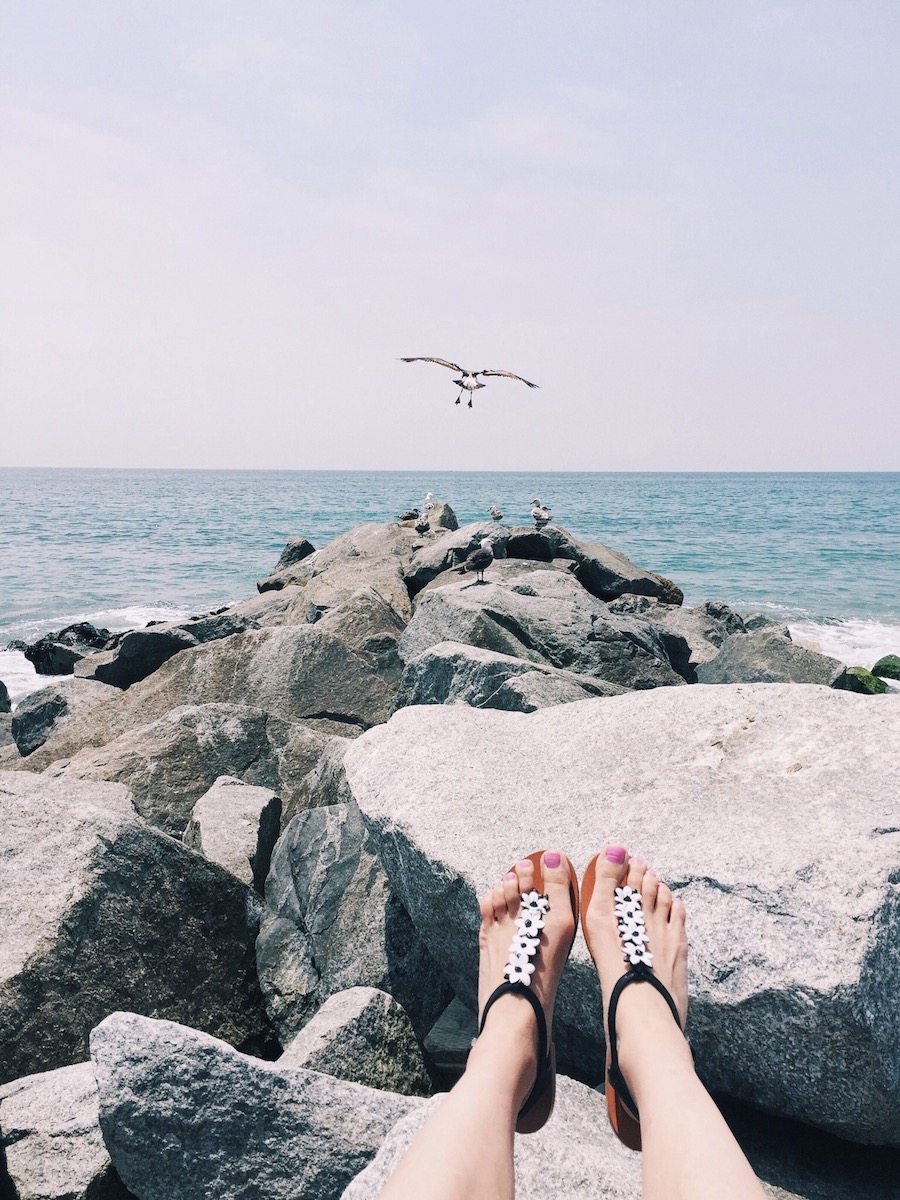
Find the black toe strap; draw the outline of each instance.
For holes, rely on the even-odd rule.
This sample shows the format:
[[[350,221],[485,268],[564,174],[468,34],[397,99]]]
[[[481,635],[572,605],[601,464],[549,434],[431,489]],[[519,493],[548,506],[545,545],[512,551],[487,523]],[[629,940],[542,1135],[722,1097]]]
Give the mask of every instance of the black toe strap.
[[[679,1028],[682,1028],[676,1004],[668,990],[644,963],[639,963],[617,981],[611,993],[608,1009],[608,1044],[610,1056],[610,1065],[607,1071],[607,1078],[621,1099],[638,1119],[638,1109],[631,1095],[618,1064],[617,1039],[615,1024],[615,1016],[621,994],[625,988],[631,984],[642,982],[648,983],[657,990],[666,1002]]]
[[[479,1037],[484,1029],[487,1016],[494,1003],[504,995],[512,994],[524,997],[531,1005],[536,1015],[538,1039],[537,1073],[534,1085],[518,1113],[519,1117],[525,1115],[536,1103],[543,1091],[551,1068],[546,1018],[541,1004],[531,987],[520,982],[507,982],[498,986],[487,1000],[483,1010],[479,1030]]]

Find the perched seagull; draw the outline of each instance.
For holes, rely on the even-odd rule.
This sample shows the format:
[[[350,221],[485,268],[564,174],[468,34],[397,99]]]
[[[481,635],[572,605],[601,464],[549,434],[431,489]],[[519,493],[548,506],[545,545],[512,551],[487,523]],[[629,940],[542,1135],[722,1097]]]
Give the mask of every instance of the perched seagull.
[[[499,522],[503,519],[503,514],[500,508],[496,505],[492,505],[489,510],[489,514],[492,520]]]
[[[418,534],[423,535],[430,531],[430,523],[427,516],[423,516],[418,519],[414,528]]]
[[[542,505],[539,499],[533,499],[532,505],[531,515],[534,520],[538,530],[542,529],[552,518],[551,510],[547,507]]]
[[[424,506],[423,505],[425,512],[428,512],[434,508],[435,504],[433,500],[433,495],[430,491],[425,495]]]
[[[478,376],[490,377],[501,376],[524,382],[529,388],[536,388],[540,386],[508,371],[487,369],[476,371],[470,371],[454,363],[439,358],[423,357],[401,358],[406,363],[420,361],[429,362],[438,364],[460,373],[460,378],[453,381],[461,388],[455,403],[460,405],[463,392],[468,390],[469,394],[468,407],[473,408],[472,394],[475,390],[485,388],[485,384],[478,382]]]
[[[418,519],[420,515],[419,509],[415,507],[405,512],[400,514],[398,518],[401,521],[405,521]]]
[[[476,582],[484,583],[484,572],[494,560],[494,555],[490,538],[483,537],[479,548],[471,552],[463,563],[458,569],[459,573],[465,573],[472,572],[476,573]]]

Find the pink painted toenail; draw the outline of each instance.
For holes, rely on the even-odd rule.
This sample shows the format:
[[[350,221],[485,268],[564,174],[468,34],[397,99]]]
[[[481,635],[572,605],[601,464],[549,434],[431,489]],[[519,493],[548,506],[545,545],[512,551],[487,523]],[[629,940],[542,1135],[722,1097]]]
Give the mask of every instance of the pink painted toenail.
[[[605,852],[605,858],[612,863],[621,864],[625,862],[626,850],[624,847],[615,845],[607,848]]]
[[[513,880],[517,878],[515,872],[511,871],[504,876],[505,881]]]
[[[544,864],[549,868],[558,868],[561,862],[561,856],[559,852],[553,851],[548,851],[544,856]]]
[[[532,866],[531,860],[526,859],[522,859],[517,865],[520,870],[525,870]]]

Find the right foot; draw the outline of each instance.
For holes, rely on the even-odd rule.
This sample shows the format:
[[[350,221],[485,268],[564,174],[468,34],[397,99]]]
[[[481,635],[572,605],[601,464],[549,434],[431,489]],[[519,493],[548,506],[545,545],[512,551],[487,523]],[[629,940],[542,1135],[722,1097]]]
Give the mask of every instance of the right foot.
[[[631,860],[623,847],[609,846],[597,859],[595,889],[582,919],[600,979],[606,1038],[608,1000],[618,979],[632,969],[624,957],[615,910],[615,889],[626,884],[640,892],[654,974],[669,991],[678,1009],[682,1030],[687,1018],[688,997],[686,916],[684,905],[641,859]],[[635,982],[622,991],[615,1016],[620,1068],[633,1091],[633,1078],[640,1075],[642,1066],[658,1060],[661,1042],[679,1053],[689,1053],[685,1040],[676,1027],[670,1010],[655,988]]]

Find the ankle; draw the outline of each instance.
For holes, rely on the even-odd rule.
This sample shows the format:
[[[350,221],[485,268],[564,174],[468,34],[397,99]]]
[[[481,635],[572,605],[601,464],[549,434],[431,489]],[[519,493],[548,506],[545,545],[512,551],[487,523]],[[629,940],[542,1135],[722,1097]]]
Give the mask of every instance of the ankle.
[[[537,1071],[537,1035],[535,1018],[530,1006],[520,998],[511,996],[500,998],[491,1009],[483,1030],[472,1045],[467,1066],[467,1074],[473,1072],[490,1076],[493,1086],[506,1086],[519,1107],[533,1086]]]
[[[629,1014],[629,1020],[619,1025],[617,1041],[619,1066],[640,1107],[640,1094],[655,1087],[662,1075],[668,1078],[695,1074],[693,1059],[687,1039],[666,1008],[648,1004],[643,1011],[634,1011]]]

